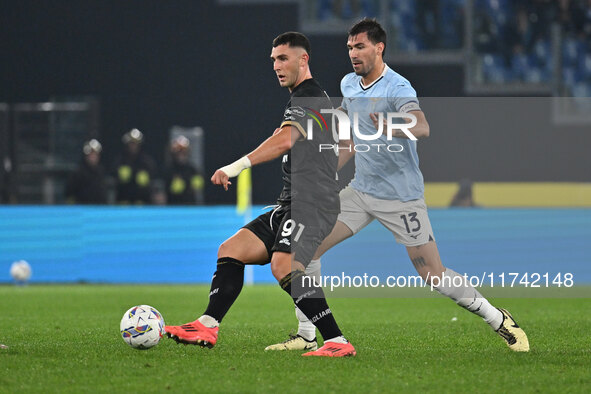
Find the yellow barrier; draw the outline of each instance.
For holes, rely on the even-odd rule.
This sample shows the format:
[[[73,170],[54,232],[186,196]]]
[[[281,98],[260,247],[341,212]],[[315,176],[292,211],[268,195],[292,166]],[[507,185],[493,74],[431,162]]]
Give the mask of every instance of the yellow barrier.
[[[591,207],[591,183],[572,183],[546,182],[516,183],[476,182],[473,186],[473,199],[477,205],[485,207]],[[425,183],[425,197],[428,207],[448,207],[458,188],[458,183]]]
[[[251,168],[247,168],[242,171],[238,176],[236,181],[237,201],[236,207],[239,214],[245,214],[251,208],[252,204],[252,179]]]

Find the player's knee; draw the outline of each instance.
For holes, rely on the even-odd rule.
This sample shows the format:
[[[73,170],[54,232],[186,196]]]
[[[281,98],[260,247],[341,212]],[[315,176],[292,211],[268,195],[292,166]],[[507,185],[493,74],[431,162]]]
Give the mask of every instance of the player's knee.
[[[230,243],[226,240],[219,246],[217,255],[218,259],[223,257],[227,257],[232,255],[232,248]]]
[[[271,262],[271,270],[273,275],[278,282],[280,281],[287,275],[291,272],[291,265],[287,262],[281,259],[273,259]]]

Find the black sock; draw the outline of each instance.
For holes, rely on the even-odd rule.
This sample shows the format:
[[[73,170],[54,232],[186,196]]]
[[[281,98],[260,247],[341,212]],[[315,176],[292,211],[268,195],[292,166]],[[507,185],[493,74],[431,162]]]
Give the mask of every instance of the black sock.
[[[331,339],[342,335],[342,334],[334,318],[325,298],[322,288],[313,286],[313,282],[310,277],[305,276],[304,272],[300,270],[294,270],[280,281],[280,285],[292,298],[295,304],[319,330],[324,340]]]
[[[209,296],[209,304],[204,314],[213,317],[220,323],[240,293],[243,286],[244,276],[244,263],[232,258],[224,257],[217,260],[217,269],[212,280],[211,288]]]

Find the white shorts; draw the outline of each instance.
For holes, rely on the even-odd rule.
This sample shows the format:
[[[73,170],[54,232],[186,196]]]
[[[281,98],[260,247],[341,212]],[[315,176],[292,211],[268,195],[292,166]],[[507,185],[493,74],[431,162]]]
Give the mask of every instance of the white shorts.
[[[340,192],[341,211],[337,220],[345,224],[355,234],[375,219],[392,232],[397,242],[407,246],[419,246],[435,240],[428,215],[426,205],[423,199],[402,202],[398,200],[387,200],[379,199],[356,190],[349,185]]]

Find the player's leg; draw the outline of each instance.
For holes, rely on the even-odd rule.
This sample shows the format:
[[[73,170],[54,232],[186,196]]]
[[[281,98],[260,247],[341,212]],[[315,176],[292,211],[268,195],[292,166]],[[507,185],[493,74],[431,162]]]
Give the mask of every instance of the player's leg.
[[[267,346],[264,351],[302,350],[316,350],[317,346],[316,327],[297,306],[294,305],[296,317],[298,320],[298,328],[297,333],[290,333],[288,339],[282,342]],[[304,270],[305,275],[309,277],[317,283],[320,283],[320,260],[312,260],[308,266]]]
[[[369,224],[373,219],[367,212],[367,210],[359,196],[359,193],[350,187],[347,187],[340,192],[341,211],[336,222],[329,235],[325,238],[317,249],[309,265],[306,267],[305,274],[311,277],[320,279],[321,273],[321,262],[320,258],[323,254],[334,246],[356,233]],[[295,311],[298,322],[298,330],[296,335],[290,334],[289,338],[283,342],[267,346],[264,350],[307,350],[316,347],[316,328],[313,323],[309,321],[305,314],[296,307]]]
[[[298,320],[298,329],[296,334],[290,333],[288,339],[282,342],[267,346],[264,351],[283,350],[316,350],[317,348],[316,327],[297,306],[294,305],[296,317]],[[317,283],[320,283],[320,259],[316,260],[312,260],[309,265],[305,268],[304,273]]]
[[[442,264],[428,215],[426,206],[423,200],[406,202],[393,202],[392,214],[378,214],[378,220],[391,230],[399,243],[405,245],[410,259],[420,276],[441,294],[450,298],[463,308],[479,316],[505,339],[510,348],[517,351],[525,351],[530,350],[526,335],[518,326],[506,328],[510,321],[514,322],[511,316],[496,308],[462,276]],[[507,329],[512,332],[504,336],[503,335]]]
[[[219,324],[241,292],[243,285],[245,264],[259,264],[269,261],[269,255],[266,247],[263,241],[249,229],[245,228],[241,228],[238,232],[220,245],[218,252],[217,268],[212,280],[208,305],[203,315],[213,318]],[[213,320],[208,321],[213,324]]]
[[[346,186],[339,194],[341,210],[337,218],[337,221],[328,236],[322,242],[314,254],[313,260],[320,259],[323,254],[334,246],[355,234],[372,222],[374,218],[369,212],[369,208],[363,198],[363,194],[357,191],[350,186]]]
[[[305,274],[313,279],[320,284],[321,276],[321,262],[320,258],[324,253],[335,245],[352,236],[353,233],[348,226],[338,220],[332,231],[324,240],[317,250],[315,255],[305,270]],[[290,337],[290,348],[298,348],[297,344],[303,345],[305,351],[317,345],[309,345],[312,341],[316,343],[316,328],[313,323],[309,321],[305,314],[295,307],[296,317],[298,320],[298,330],[296,335]],[[277,350],[270,347],[266,350]],[[279,348],[285,348],[285,346],[279,346]],[[299,339],[300,337],[303,341]]]
[[[307,356],[326,356],[333,357],[354,356],[356,352],[353,346],[346,340],[337,324],[325,298],[322,288],[314,285],[310,278],[304,274],[304,265],[294,259],[295,254],[276,252],[272,255],[271,266],[273,274],[284,291],[288,293],[296,305],[318,329],[324,340],[324,346],[317,350],[303,354]]]
[[[488,300],[484,297],[461,276],[457,273],[449,268],[445,268],[442,263],[439,254],[436,242],[433,240],[425,244],[406,247],[409,257],[420,276],[429,284],[441,294],[450,298],[463,308],[481,317],[495,330],[499,328],[503,320],[503,316],[501,312],[490,304]]]
[[[316,350],[317,346],[316,335],[316,327],[297,306],[294,306],[296,317],[298,320],[298,329],[296,335],[290,335],[290,346],[284,346],[284,348],[301,348],[301,350]],[[320,284],[321,278],[321,266],[320,259],[316,259],[311,261],[309,265],[305,269],[305,274],[317,283]],[[276,349],[265,349],[268,350],[278,350]]]
[[[441,294],[450,298],[463,308],[479,316],[504,339],[509,347],[515,351],[529,351],[529,344],[526,334],[517,324],[509,312],[503,309],[494,307],[483,295],[468,282],[466,278],[449,268],[445,268],[441,262],[435,241],[431,241],[424,245],[407,247],[408,254],[418,273]]]
[[[323,254],[336,245],[353,235],[351,228],[340,220],[337,221],[331,232],[323,241],[316,251],[312,261],[319,261],[319,260]],[[368,216],[366,213],[362,213],[364,219]]]
[[[324,239],[316,251],[310,263],[306,269],[306,274],[311,277],[320,279],[321,273],[321,256],[330,249],[359,231],[370,223],[374,219],[368,214],[367,210],[357,192],[349,186],[340,192],[341,211],[333,228],[329,235]],[[308,339],[315,333],[315,327],[300,310],[296,306],[296,316],[298,320],[298,336]]]
[[[311,278],[306,275],[304,271],[318,247],[334,226],[338,213],[328,213],[308,205],[299,207],[292,206],[290,211],[283,218],[273,250],[271,261],[271,267],[273,274],[283,289],[288,293],[302,313],[317,327],[325,342],[324,346],[316,351],[304,355],[338,357],[355,355],[355,349],[343,336],[326,301],[322,288],[316,285]]]
[[[179,326],[165,326],[168,336],[180,343],[196,344],[202,346],[213,347],[217,341],[218,328],[223,318],[239,295],[243,286],[245,264],[257,264],[269,262],[269,246],[262,239],[267,239],[270,245],[274,239],[274,233],[266,227],[271,213],[267,213],[254,220],[220,245],[218,252],[217,269],[213,276],[208,305],[204,313],[195,321]]]
[[[441,277],[446,270],[441,261],[437,246],[434,240],[421,245],[413,246],[406,246],[407,252],[413,265],[423,280],[430,283],[430,278],[435,277]]]
[[[369,224],[373,219],[368,213],[357,193],[351,187],[347,187],[340,192],[341,210],[336,223],[329,235],[323,241],[316,251],[313,258],[307,267],[305,273],[319,282],[321,275],[321,256],[334,246],[349,238]],[[309,339],[315,336],[315,327],[301,311],[296,306],[296,316],[298,320],[298,329],[297,336]]]

